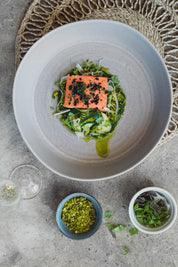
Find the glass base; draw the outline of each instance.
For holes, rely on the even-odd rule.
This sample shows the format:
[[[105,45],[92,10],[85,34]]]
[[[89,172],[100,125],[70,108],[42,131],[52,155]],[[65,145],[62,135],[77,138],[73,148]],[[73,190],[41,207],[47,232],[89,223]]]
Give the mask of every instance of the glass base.
[[[13,215],[19,206],[21,198],[20,190],[19,189],[17,185],[11,180],[4,179],[6,180],[0,180],[0,210],[1,218],[8,218]]]
[[[28,199],[33,198],[40,192],[42,185],[42,177],[41,173],[38,168],[32,165],[23,164],[18,166],[12,171],[10,175],[10,179],[20,188],[21,197],[24,199]]]

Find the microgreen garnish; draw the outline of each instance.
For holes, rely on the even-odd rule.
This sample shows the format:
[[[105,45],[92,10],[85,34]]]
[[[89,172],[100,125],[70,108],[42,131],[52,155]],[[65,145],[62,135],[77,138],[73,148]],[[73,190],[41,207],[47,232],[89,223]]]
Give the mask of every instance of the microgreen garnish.
[[[131,250],[127,247],[124,247],[124,252],[120,254],[124,255],[127,255],[130,251]]]
[[[119,225],[115,225],[111,223],[108,223],[106,224],[109,230],[113,230],[111,231],[115,233],[126,230],[128,228],[124,225],[120,224]]]
[[[106,211],[105,213],[105,217],[108,218],[110,218],[112,215],[111,211]]]
[[[130,251],[131,250],[127,247],[123,246],[119,246],[118,248],[119,250],[118,254],[121,255],[127,255]]]
[[[113,230],[111,231],[115,233],[126,230],[127,228],[125,225],[121,224],[116,224],[118,225],[109,222],[107,223],[106,224],[109,230]],[[105,218],[110,219],[112,216],[112,212],[110,211],[106,211],[105,214]]]
[[[123,231],[127,230],[128,229],[130,233],[130,235],[134,235],[139,233],[139,230],[135,228],[127,229],[129,228],[125,225],[121,224],[115,224],[115,223],[111,221],[112,222],[107,222],[106,225],[110,231],[110,232],[115,239],[118,240],[116,239],[117,237],[117,233]],[[112,216],[113,218],[113,216],[112,212],[108,210],[108,211],[105,212],[105,217],[107,220],[111,218]],[[122,250],[122,252],[124,248],[124,252],[119,254],[126,255],[130,252],[130,251],[128,247],[122,247],[121,245]]]
[[[140,224],[150,227],[158,227],[164,224],[169,218],[170,217],[168,204],[165,198],[161,195],[157,193],[153,192],[147,192],[142,194],[136,199],[136,201],[134,207],[135,214],[137,219]]]
[[[128,247],[125,247],[125,255],[129,253],[129,251],[130,251]]]
[[[136,228],[131,228],[130,230],[129,228],[130,235],[134,235],[139,233],[139,230]]]
[[[114,229],[114,225],[112,223],[108,223],[106,224],[109,230],[113,230]]]
[[[124,225],[121,224],[117,226],[112,229],[113,232],[117,233],[117,232],[126,230],[128,228]]]

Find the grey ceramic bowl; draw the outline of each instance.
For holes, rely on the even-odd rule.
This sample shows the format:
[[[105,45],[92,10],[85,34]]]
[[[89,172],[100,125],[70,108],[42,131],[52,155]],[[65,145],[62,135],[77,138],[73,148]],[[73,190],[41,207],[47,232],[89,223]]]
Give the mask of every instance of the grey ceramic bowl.
[[[134,29],[124,24],[115,21],[103,20],[90,20],[71,23],[60,27],[48,33],[32,46],[23,59],[16,73],[13,91],[13,102],[15,117],[20,131],[27,145],[38,159],[47,167],[58,175],[77,180],[99,180],[116,177],[126,172],[144,160],[156,146],[165,132],[170,118],[172,103],[172,90],[168,72],[163,61],[154,47],[144,36]],[[55,102],[52,98],[53,88],[57,89],[53,83],[70,70],[72,65],[80,64],[88,58],[96,63],[101,59],[104,67],[109,68],[111,73],[117,75],[127,98],[125,112],[117,127],[115,134],[110,142],[110,155],[106,158],[101,158],[97,155],[95,141],[86,142],[69,131],[60,120],[52,116],[51,106],[55,107]]]
[[[144,233],[149,234],[158,234],[163,232],[169,229],[174,223],[176,219],[177,215],[177,205],[173,197],[167,190],[157,187],[146,187],[148,188],[144,188],[136,193],[132,198],[129,205],[129,216],[132,223],[137,229]],[[134,207],[136,199],[142,194],[146,192],[150,192],[151,191],[156,192],[162,195],[166,199],[170,206],[170,217],[166,223],[159,227],[155,228],[151,228],[144,226],[137,221],[133,207]]]
[[[101,206],[95,198],[87,194],[81,193],[75,193],[68,196],[62,200],[57,209],[56,216],[56,221],[59,228],[62,233],[67,237],[75,240],[79,240],[88,238],[95,234],[97,230],[98,230],[102,222],[103,215]],[[66,202],[75,197],[84,197],[90,201],[92,202],[96,212],[96,219],[94,223],[89,231],[81,234],[75,234],[74,232],[70,231],[66,224],[63,221],[61,217],[62,217],[62,211],[64,206]]]

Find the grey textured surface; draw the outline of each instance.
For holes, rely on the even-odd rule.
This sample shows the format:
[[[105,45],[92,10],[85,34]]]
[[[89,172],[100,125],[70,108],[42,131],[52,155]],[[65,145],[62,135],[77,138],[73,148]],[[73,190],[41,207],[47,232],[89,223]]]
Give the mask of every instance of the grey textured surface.
[[[58,204],[67,194],[79,191],[91,194],[99,201],[102,206],[104,213],[107,209],[115,212],[115,222],[128,225],[129,221],[127,211],[127,207],[130,199],[137,190],[150,184],[150,179],[155,186],[159,186],[167,189],[175,198],[178,203],[178,137],[159,147],[141,164],[136,168],[125,175],[112,180],[97,182],[84,182],[70,181],[53,174],[42,165],[31,153],[23,141],[20,135],[15,122],[12,105],[12,88],[15,71],[14,70],[14,44],[18,28],[30,1],[22,0],[9,0],[0,2],[0,111],[0,174],[1,178],[7,178],[12,169],[19,164],[30,163],[38,167],[41,171],[44,177],[42,190],[38,196],[31,200],[22,201],[21,205],[16,214],[7,220],[0,219],[0,267],[12,266],[19,267],[39,267],[43,266],[56,267],[101,267],[109,266],[113,267],[117,266],[122,267],[132,266],[141,267],[153,266],[172,267],[178,266],[178,226],[177,221],[171,229],[161,235],[151,236],[140,233],[136,236],[130,236],[127,231],[118,233],[116,241],[106,227],[106,220],[103,220],[103,224],[97,233],[92,237],[84,241],[76,241],[70,240],[63,236],[57,227],[55,220],[55,212]],[[130,253],[125,256],[121,255],[124,246],[129,247]]]

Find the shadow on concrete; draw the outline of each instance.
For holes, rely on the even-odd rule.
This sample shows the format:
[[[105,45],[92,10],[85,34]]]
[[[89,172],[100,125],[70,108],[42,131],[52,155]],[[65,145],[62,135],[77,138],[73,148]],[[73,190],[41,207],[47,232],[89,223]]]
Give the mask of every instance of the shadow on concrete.
[[[49,187],[47,186],[44,188],[43,193],[41,196],[41,200],[43,204],[48,205],[52,211],[56,212],[57,208],[59,204],[64,198],[73,193],[77,193],[81,192],[82,193],[91,194],[92,196],[92,186],[88,185],[88,183],[79,183],[79,182],[66,179],[61,179],[59,178],[55,175],[54,174],[51,180],[51,183]]]
[[[137,175],[137,179],[134,179],[134,177],[130,177],[122,180],[120,181],[119,188],[120,192],[122,192],[122,203],[124,203],[127,207],[129,204],[131,199],[135,193],[136,193],[143,188],[147,187],[154,186],[153,182],[150,179],[141,177],[139,178]]]

